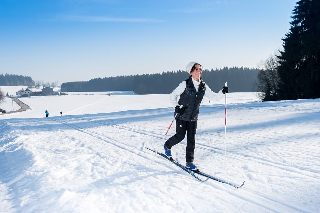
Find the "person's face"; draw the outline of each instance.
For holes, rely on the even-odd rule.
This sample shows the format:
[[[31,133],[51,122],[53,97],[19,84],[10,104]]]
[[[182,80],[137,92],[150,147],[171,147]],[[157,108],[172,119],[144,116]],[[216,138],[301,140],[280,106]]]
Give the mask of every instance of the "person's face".
[[[199,81],[202,73],[202,69],[201,65],[195,65],[195,69],[190,73],[193,78],[197,81]]]

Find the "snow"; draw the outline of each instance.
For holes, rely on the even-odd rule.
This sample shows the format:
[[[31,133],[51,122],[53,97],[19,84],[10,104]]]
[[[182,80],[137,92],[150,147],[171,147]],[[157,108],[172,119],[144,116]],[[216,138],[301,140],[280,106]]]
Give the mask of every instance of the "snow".
[[[16,96],[16,92],[20,91],[19,90],[28,88],[28,86],[0,86],[0,90],[4,93],[5,96],[8,93],[9,96]]]
[[[29,111],[4,115],[0,115],[0,212],[320,212],[320,145],[320,99],[271,102],[259,102],[256,93],[228,93],[227,120],[227,130],[225,136],[224,115],[224,100],[214,103],[204,100],[200,110],[196,139],[195,162],[202,171],[240,185],[245,180],[245,184],[240,190],[212,180],[201,183],[179,168],[144,148],[149,147],[161,152],[164,141],[174,134],[174,124],[166,137],[164,135],[173,118],[173,108],[170,104],[169,95],[134,95],[130,93],[115,93],[110,94],[106,93],[71,93],[65,96],[32,97],[19,99],[31,107]],[[173,157],[184,164],[186,140],[172,148]],[[50,113],[49,119],[44,117],[46,108]]]
[[[16,110],[20,109],[20,106],[10,98],[8,97],[4,97],[3,101],[0,104],[0,108],[4,110],[6,110],[6,112],[16,111]]]

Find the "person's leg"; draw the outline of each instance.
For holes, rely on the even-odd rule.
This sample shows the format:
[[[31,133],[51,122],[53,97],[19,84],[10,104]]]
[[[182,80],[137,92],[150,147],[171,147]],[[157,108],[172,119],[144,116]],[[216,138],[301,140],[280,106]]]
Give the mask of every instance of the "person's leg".
[[[176,134],[170,138],[165,142],[165,146],[169,149],[171,149],[171,147],[177,144],[183,140],[185,136],[186,132],[186,121],[184,121],[177,119],[176,122]]]
[[[197,125],[197,121],[193,121],[195,122],[187,122],[186,129],[187,127],[187,139],[186,156],[186,162],[193,162],[194,158],[195,141],[195,137]]]

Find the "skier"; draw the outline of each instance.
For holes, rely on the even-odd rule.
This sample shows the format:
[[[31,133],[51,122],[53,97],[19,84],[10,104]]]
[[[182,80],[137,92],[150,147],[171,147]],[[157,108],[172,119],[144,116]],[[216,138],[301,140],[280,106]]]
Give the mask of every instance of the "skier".
[[[45,112],[47,118],[49,116],[49,112],[47,110]]]
[[[194,157],[195,141],[195,137],[200,104],[204,96],[205,96],[214,102],[223,98],[223,94],[228,93],[228,87],[224,86],[218,93],[214,93],[201,79],[202,69],[202,65],[198,63],[194,62],[190,62],[187,66],[186,70],[190,73],[189,78],[181,83],[179,85],[170,95],[170,99],[172,103],[175,107],[176,129],[176,134],[167,140],[164,145],[164,150],[167,157],[172,158],[171,152],[171,148],[183,140],[187,131],[186,163],[187,168],[193,170],[197,170],[197,166],[193,163]]]
[[[60,111],[60,115],[62,116],[62,111]]]

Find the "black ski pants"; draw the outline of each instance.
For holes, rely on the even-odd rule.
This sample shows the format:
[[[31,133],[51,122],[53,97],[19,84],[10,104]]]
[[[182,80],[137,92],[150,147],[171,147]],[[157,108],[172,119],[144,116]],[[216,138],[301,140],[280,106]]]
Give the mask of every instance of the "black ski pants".
[[[197,125],[197,121],[185,121],[177,119],[176,122],[176,134],[170,138],[165,142],[165,146],[170,149],[175,145],[182,141],[185,137],[186,131],[187,133],[187,138],[186,157],[186,162],[193,162],[194,158],[195,141],[195,137]]]

